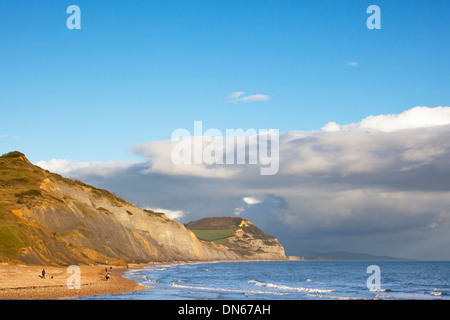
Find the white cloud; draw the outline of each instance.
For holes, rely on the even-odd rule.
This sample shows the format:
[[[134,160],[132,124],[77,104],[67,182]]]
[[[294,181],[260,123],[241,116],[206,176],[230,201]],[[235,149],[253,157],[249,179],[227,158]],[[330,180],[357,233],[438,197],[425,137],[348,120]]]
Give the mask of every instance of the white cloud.
[[[253,95],[245,96],[239,99],[240,101],[245,102],[262,101],[269,100],[269,97],[267,95],[261,94],[257,94]]]
[[[450,123],[450,107],[416,107],[398,114],[371,116],[352,124],[340,125],[335,122],[329,122],[319,131],[306,132],[294,131],[281,134],[279,144],[280,155],[279,174],[300,177],[327,177],[338,174],[341,178],[353,174],[371,173],[384,170],[396,164],[402,171],[426,165],[445,154],[450,147],[450,142],[438,140],[440,144],[436,145],[438,137],[434,131],[426,131],[425,129]],[[152,141],[131,147],[132,152],[143,156],[147,161],[140,172],[144,174],[156,174],[214,179],[234,179],[259,175],[260,165],[201,164],[175,164],[171,157],[174,145],[180,143],[173,141]],[[65,159],[53,159],[47,162],[41,161],[35,164],[47,170],[65,175],[94,175],[106,177],[131,166],[136,163],[115,161],[103,162],[75,162]],[[203,153],[211,141],[206,141],[206,136],[197,136],[190,139],[203,139]],[[260,199],[253,197],[244,197],[246,204],[256,203]],[[417,129],[421,132],[415,132],[412,140],[412,134],[403,129]],[[219,137],[222,146],[227,143]]]
[[[279,174],[286,176],[301,177],[320,177],[324,178],[336,175],[344,177],[354,174],[369,174],[395,167],[402,170],[409,170],[426,165],[445,155],[450,149],[450,141],[440,138],[440,134],[426,129],[450,123],[450,107],[416,107],[398,114],[371,116],[353,124],[341,125],[331,122],[324,126],[321,131],[301,132],[288,132],[280,135],[279,148],[280,152]],[[147,160],[140,170],[142,174],[156,174],[214,179],[238,179],[244,177],[254,177],[259,175],[260,165],[202,164],[176,164],[171,158],[175,141],[152,141],[131,147],[133,152],[142,156]],[[38,161],[36,165],[53,172],[68,176],[92,175],[107,177],[124,170],[137,163],[116,161],[100,162],[76,162],[65,159],[53,159],[49,161]],[[248,205],[259,203],[258,195],[245,197],[242,200]],[[402,130],[404,129],[421,129],[413,133]],[[205,139],[204,135],[190,139]],[[204,142],[203,148],[209,146]]]
[[[341,130],[341,126],[335,122],[330,122],[326,124],[326,125],[322,127],[322,131],[329,132],[333,132]]]
[[[149,142],[131,147],[132,151],[145,157],[150,165],[146,170],[141,172],[145,174],[158,173],[171,175],[188,176],[194,176],[206,178],[232,178],[240,171],[234,166],[227,165],[217,166],[211,166],[204,163],[194,164],[178,164],[172,161],[172,152],[175,146],[181,142],[171,141],[151,141]],[[204,148],[205,148],[209,145],[205,142],[211,143],[206,136],[198,136],[194,137],[189,137],[184,139],[191,139],[191,145],[194,146],[196,141],[203,141],[201,154],[203,155]]]
[[[245,208],[241,207],[237,207],[239,208],[235,208],[234,213],[234,215],[238,216],[243,212],[245,211]]]
[[[44,169],[54,173],[63,174],[67,173],[74,169],[73,162],[72,160],[64,159],[52,159],[49,161],[39,161],[34,164]]]
[[[279,135],[277,130],[262,130],[258,133],[254,130],[241,131],[233,129],[234,135],[226,131],[225,136],[207,136],[208,130],[201,136],[188,136],[168,141],[152,141],[130,147],[132,151],[145,157],[149,164],[148,168],[142,172],[147,174],[156,173],[175,175],[194,176],[206,178],[220,178],[229,179],[234,178],[244,170],[259,171],[260,173],[268,169],[278,169],[278,153],[275,148],[275,142]],[[274,143],[267,150],[274,153],[269,157],[265,157],[260,146],[268,141]]]
[[[359,62],[354,61],[352,62],[347,62],[346,64],[347,66],[356,67],[359,65]]]
[[[418,128],[430,127],[450,124],[450,107],[441,107],[443,106],[432,108],[419,106],[405,111],[399,114],[394,114],[371,116],[365,118],[358,122],[344,125],[340,125],[335,122],[328,122],[322,129],[322,131],[336,131],[343,130],[366,129],[373,129],[387,132],[391,132],[399,130]]]
[[[54,173],[60,174],[64,176],[81,175],[92,175],[99,176],[105,178],[109,177],[115,174],[115,172],[123,170],[128,167],[135,163],[131,162],[112,161],[102,162],[76,162],[71,160],[65,159],[52,159],[49,161],[39,161],[34,164],[44,169]]]
[[[167,217],[173,220],[178,220],[183,217],[185,213],[184,212],[183,210],[173,210],[158,208],[150,208],[148,207],[144,209],[147,209],[152,210],[152,211],[164,213]]]
[[[228,102],[246,102],[265,101],[270,99],[268,95],[260,94],[258,94],[243,96],[245,92],[238,91],[240,92],[234,92],[230,94],[227,98],[228,98]]]
[[[433,145],[427,146],[426,145],[422,147],[413,147],[406,150],[403,154],[403,158],[405,161],[412,162],[428,162],[439,156],[443,154],[447,151],[445,147],[443,146],[431,146]]]
[[[245,204],[244,206],[238,207],[234,209],[234,215],[239,216],[244,212],[250,207],[256,204],[259,204],[263,202],[258,198],[256,197],[244,197],[241,199]]]
[[[261,200],[258,199],[254,197],[245,197],[244,196],[243,201],[249,205],[252,205],[261,203]]]
[[[230,94],[227,98],[228,100],[229,98],[229,102],[234,102],[238,101],[240,96],[244,94],[246,92],[237,91],[239,92],[234,92]]]

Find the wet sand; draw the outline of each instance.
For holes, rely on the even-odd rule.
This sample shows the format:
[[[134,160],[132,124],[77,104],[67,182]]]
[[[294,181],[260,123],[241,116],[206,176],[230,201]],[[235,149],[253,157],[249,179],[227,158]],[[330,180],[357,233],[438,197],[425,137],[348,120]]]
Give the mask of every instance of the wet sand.
[[[86,296],[105,295],[105,294],[112,295],[127,292],[146,289],[146,287],[138,285],[133,281],[122,276],[122,272],[128,268],[123,267],[109,266],[102,265],[92,266],[80,266],[80,289],[70,289],[67,285],[69,277],[73,277],[73,273],[67,273],[67,267],[37,266],[14,265],[0,264],[0,299],[68,299]],[[110,275],[109,281],[105,277],[106,273],[104,268],[107,268]],[[130,268],[143,267],[138,265],[130,265]],[[45,268],[45,278],[42,278],[41,273]]]

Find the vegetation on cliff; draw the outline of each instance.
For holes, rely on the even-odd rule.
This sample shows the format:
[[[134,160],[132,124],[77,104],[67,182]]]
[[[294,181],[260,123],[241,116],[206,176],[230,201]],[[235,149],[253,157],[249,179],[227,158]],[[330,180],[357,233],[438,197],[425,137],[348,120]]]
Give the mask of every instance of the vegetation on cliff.
[[[75,179],[68,179],[40,168],[30,163],[22,153],[16,151],[0,156],[0,262],[56,265],[105,263],[118,264],[158,261],[162,262],[171,261],[260,259],[264,258],[277,259],[285,259],[284,250],[275,238],[266,235],[246,220],[222,219],[229,222],[212,232],[201,227],[204,222],[199,222],[194,232],[189,230],[182,224],[168,218],[162,213],[137,208],[109,191],[93,187]],[[201,238],[208,241],[200,241],[195,234]]]
[[[184,226],[189,229],[201,240],[223,245],[240,255],[245,256],[253,255],[265,252],[275,252],[271,249],[279,249],[280,256],[284,255],[284,251],[276,238],[265,233],[246,219],[242,217],[210,217],[191,222]],[[266,248],[272,248],[269,250]]]

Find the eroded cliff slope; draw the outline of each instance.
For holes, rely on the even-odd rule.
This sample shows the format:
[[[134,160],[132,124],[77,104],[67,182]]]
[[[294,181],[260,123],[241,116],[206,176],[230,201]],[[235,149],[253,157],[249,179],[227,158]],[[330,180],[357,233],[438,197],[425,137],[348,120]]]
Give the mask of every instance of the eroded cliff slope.
[[[0,261],[15,263],[20,262],[32,264],[52,264],[56,265],[104,263],[111,264],[137,263],[155,261],[237,260],[246,259],[285,259],[284,252],[280,255],[279,244],[272,246],[265,244],[258,253],[254,242],[251,246],[255,254],[237,250],[219,243],[200,241],[195,234],[182,224],[167,218],[164,214],[138,208],[105,190],[95,188],[79,181],[70,180],[44,170],[32,164],[19,152],[12,152],[0,157]],[[276,247],[276,255],[267,254]]]

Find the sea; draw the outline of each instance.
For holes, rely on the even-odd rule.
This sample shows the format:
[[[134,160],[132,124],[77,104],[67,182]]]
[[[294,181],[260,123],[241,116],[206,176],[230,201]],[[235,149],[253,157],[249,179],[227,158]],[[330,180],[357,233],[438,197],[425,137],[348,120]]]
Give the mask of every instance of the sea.
[[[250,262],[223,262],[163,264],[125,271],[124,276],[150,288],[148,289],[116,295],[93,296],[85,299],[118,300],[450,300],[450,262],[410,261],[252,261]]]

